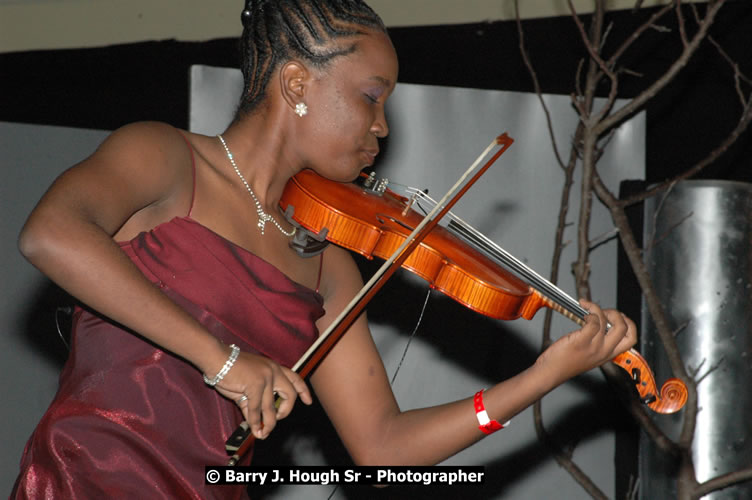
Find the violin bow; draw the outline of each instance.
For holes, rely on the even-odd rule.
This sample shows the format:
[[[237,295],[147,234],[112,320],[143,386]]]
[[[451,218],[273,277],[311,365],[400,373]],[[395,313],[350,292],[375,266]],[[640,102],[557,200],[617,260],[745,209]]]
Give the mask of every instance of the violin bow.
[[[401,266],[410,254],[469,189],[512,144],[515,140],[504,133],[494,139],[407,237],[337,317],[293,366],[292,370],[304,378],[313,370],[346,332],[374,296]],[[228,439],[225,444],[226,451],[233,454],[227,463],[231,466],[236,465],[252,445],[254,439],[246,422],[243,422]],[[500,146],[497,152],[479,169],[473,174],[483,160],[496,146]],[[276,404],[280,402],[278,397]]]

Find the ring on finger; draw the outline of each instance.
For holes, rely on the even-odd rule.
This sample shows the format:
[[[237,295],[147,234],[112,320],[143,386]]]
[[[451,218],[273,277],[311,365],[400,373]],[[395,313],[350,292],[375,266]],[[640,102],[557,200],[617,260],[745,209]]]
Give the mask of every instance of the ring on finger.
[[[245,394],[244,394],[237,400],[237,404],[241,404],[243,402],[248,400],[248,396]]]

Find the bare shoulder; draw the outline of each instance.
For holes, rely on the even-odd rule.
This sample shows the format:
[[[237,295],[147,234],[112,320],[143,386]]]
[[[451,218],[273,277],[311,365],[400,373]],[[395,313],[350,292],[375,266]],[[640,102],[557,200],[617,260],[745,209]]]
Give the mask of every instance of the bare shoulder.
[[[119,239],[129,239],[137,233],[151,228],[175,215],[188,213],[193,189],[193,157],[185,133],[170,125],[156,122],[139,122],[118,129],[102,144],[93,157],[95,168],[102,168],[119,181],[127,198],[121,201],[132,211],[115,237]]]
[[[192,154],[181,131],[167,124],[155,122],[140,122],[122,127],[108,136],[92,155],[68,170],[59,178],[42,201],[55,205],[72,207],[84,217],[99,225],[109,233],[119,238],[151,228],[170,212],[179,210],[183,205],[188,206],[192,190]]]
[[[89,159],[94,165],[114,170],[118,169],[137,170],[154,171],[156,166],[157,173],[169,173],[170,169],[184,170],[187,159],[190,166],[190,151],[187,146],[183,132],[168,124],[157,122],[137,122],[123,127],[115,131],[106,139]]]

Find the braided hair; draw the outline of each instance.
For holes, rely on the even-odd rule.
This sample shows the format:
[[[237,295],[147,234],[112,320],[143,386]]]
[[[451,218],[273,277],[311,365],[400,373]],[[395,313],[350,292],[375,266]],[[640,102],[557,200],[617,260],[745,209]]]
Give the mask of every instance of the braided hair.
[[[272,74],[279,65],[293,58],[297,58],[317,68],[322,68],[334,58],[355,51],[355,43],[344,47],[335,43],[338,39],[364,34],[364,28],[386,32],[386,28],[378,15],[361,0],[246,0],[246,6],[241,16],[244,28],[240,42],[241,68],[244,79],[244,89],[238,109],[238,115],[250,114],[265,99],[267,86]]]

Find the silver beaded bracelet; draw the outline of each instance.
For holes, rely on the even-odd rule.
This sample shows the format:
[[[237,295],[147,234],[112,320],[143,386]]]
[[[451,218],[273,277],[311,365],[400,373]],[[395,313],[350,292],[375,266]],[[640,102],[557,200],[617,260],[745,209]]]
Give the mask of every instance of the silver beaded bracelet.
[[[227,374],[233,366],[236,361],[238,357],[240,352],[240,348],[234,344],[230,344],[231,352],[227,360],[221,369],[213,379],[209,379],[204,373],[203,379],[206,384],[212,387],[216,386]]]

